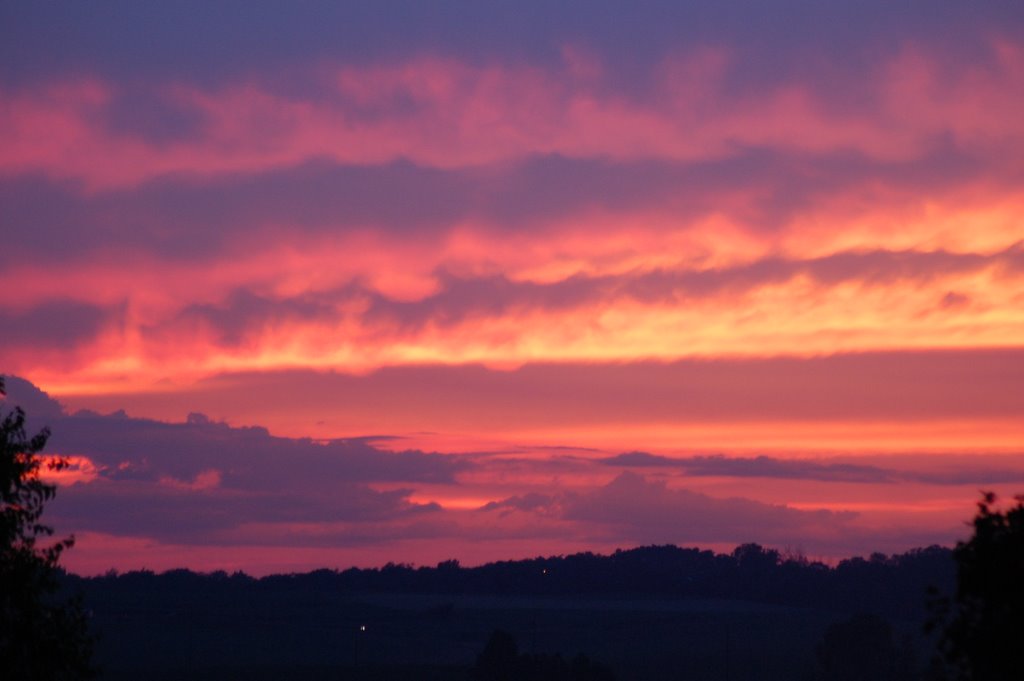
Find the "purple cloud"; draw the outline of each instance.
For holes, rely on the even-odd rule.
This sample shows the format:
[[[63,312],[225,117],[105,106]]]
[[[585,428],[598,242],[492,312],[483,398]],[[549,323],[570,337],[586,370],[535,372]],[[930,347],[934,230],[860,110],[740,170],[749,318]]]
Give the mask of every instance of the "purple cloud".
[[[776,545],[797,544],[801,539],[823,534],[831,536],[845,531],[846,525],[857,516],[853,512],[807,511],[740,498],[714,498],[694,491],[669,489],[664,483],[654,482],[634,473],[623,472],[608,484],[589,492],[568,495],[563,503],[563,518],[585,523],[599,533],[635,542],[690,544],[694,543],[725,542],[742,543],[754,539]]]
[[[29,430],[48,425],[53,431],[45,452],[87,457],[97,473],[93,480],[64,487],[49,509],[50,518],[63,529],[143,536],[188,543],[227,542],[239,528],[255,523],[309,524],[346,522],[357,523],[393,521],[440,509],[435,505],[409,502],[413,487],[405,486],[378,492],[367,484],[372,482],[455,483],[455,475],[473,465],[457,456],[417,451],[389,452],[375,448],[364,439],[320,441],[275,437],[260,427],[232,427],[193,412],[183,424],[128,417],[124,412],[102,415],[90,412],[66,413],[59,403],[24,379],[8,377],[6,406],[22,406],[30,416]]]
[[[679,469],[689,476],[711,476],[741,478],[765,478],[846,483],[893,484],[908,482],[943,485],[986,484],[1024,482],[1024,469],[960,466],[950,471],[895,469],[866,464],[825,462],[802,459],[784,459],[766,456],[747,458],[718,455],[704,456],[670,457],[635,451],[597,460],[603,465],[629,468],[660,468]],[[936,457],[932,456],[926,461],[934,470]]]

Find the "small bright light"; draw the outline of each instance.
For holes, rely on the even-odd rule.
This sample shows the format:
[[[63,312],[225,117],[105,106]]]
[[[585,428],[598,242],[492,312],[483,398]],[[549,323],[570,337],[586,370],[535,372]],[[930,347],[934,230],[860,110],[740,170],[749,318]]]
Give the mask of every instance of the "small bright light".
[[[365,625],[361,625],[360,627],[360,631],[366,631],[366,627]]]

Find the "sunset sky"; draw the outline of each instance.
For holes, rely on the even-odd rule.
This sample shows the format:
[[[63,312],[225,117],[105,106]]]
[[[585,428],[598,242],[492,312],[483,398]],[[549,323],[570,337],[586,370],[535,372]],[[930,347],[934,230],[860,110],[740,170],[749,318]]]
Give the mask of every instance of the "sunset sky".
[[[393,562],[482,561],[666,543],[724,549],[749,541],[825,559],[951,542],[964,535],[980,489],[1024,493],[1024,6],[1019,1],[749,2],[4,3],[0,9],[0,370],[7,378],[7,405],[23,404],[34,428],[53,428],[49,452],[72,459],[45,519],[78,540],[65,565],[84,574],[139,568],[243,569],[254,574]]]

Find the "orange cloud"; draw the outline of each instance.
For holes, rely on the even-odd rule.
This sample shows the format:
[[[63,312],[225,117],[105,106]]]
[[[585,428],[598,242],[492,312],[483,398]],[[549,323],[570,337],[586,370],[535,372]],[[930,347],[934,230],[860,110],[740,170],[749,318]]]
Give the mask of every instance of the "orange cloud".
[[[511,281],[502,276],[465,279],[424,275],[422,290],[396,289],[413,300],[395,299],[371,286],[306,292],[295,296],[249,293],[208,301],[189,299],[188,288],[217,290],[199,271],[175,300],[158,300],[169,294],[157,283],[180,277],[165,271],[149,288],[138,284],[138,297],[119,320],[71,354],[64,353],[65,364],[48,371],[51,353],[21,347],[14,366],[59,391],[81,392],[130,374],[141,385],[170,377],[189,381],[220,372],[309,368],[363,372],[388,365],[470,363],[509,368],[530,362],[593,362],[728,356],[809,355],[895,349],[1014,347],[1024,332],[1024,276],[1017,247],[992,255],[921,252],[841,253],[808,261],[769,258],[734,268],[659,269],[593,277],[576,275],[554,282]],[[288,279],[306,271],[300,266],[279,274]],[[959,304],[946,305],[952,293]]]
[[[207,469],[196,474],[193,480],[189,481],[184,481],[168,476],[163,476],[159,478],[159,484],[178,490],[194,491],[211,491],[220,487],[222,475],[221,472],[215,469]]]
[[[72,455],[65,456],[57,454],[48,454],[41,457],[43,464],[39,471],[41,479],[48,484],[55,484],[61,486],[67,486],[91,482],[97,478],[101,470],[88,456]],[[67,465],[58,469],[50,467],[59,460],[63,460]]]

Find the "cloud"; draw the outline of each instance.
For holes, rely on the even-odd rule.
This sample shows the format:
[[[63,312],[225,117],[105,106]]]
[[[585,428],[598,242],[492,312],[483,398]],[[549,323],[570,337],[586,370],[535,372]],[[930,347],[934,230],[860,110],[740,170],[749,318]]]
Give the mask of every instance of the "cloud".
[[[484,505],[476,512],[494,524],[496,533],[532,525],[568,538],[584,538],[590,545],[611,546],[631,546],[648,543],[674,543],[679,545],[728,546],[754,541],[774,546],[801,546],[813,551],[844,554],[860,544],[891,547],[910,546],[901,537],[911,536],[926,543],[949,539],[951,533],[918,526],[875,528],[857,512],[822,508],[795,507],[780,503],[770,503],[740,496],[713,496],[678,486],[687,484],[685,479],[655,479],[626,470],[607,483],[580,485],[547,493],[533,492],[509,497]]]
[[[390,521],[438,510],[436,504],[409,502],[413,488],[403,486],[378,492],[369,483],[455,483],[455,475],[472,465],[459,457],[411,450],[392,453],[378,449],[361,439],[323,441],[275,437],[259,427],[233,427],[193,412],[183,424],[128,417],[124,412],[105,415],[88,412],[66,413],[61,405],[24,379],[8,377],[6,404],[24,407],[35,429],[45,423],[53,430],[45,451],[74,457],[94,474],[60,490],[59,500],[49,510],[62,530],[92,531],[186,542],[234,541],[232,532],[251,523],[358,523]]]
[[[21,309],[5,309],[0,305],[0,326],[4,331],[4,340],[9,349],[27,347],[32,350],[69,350],[92,341],[108,327],[117,325],[123,321],[124,308],[120,306],[110,308],[68,300],[57,300]]]
[[[0,206],[15,237],[0,255],[0,288],[20,291],[21,301],[0,305],[0,321],[26,329],[12,368],[46,383],[97,389],[129,366],[196,378],[217,371],[293,367],[363,371],[393,364],[466,361],[506,367],[532,361],[629,361],[637,358],[835,352],[881,348],[1013,345],[1021,307],[1004,279],[1020,276],[1020,251],[1011,251],[1022,212],[1019,170],[1024,49],[1012,28],[1021,22],[996,4],[977,14],[955,6],[895,13],[878,3],[856,11],[806,8],[785,23],[773,2],[737,11],[658,4],[587,16],[534,3],[529,9],[465,8],[458,19],[403,4],[401,12],[327,7],[284,14],[274,8],[222,15],[158,10],[85,11],[70,6],[58,21],[28,8],[6,9],[5,62],[19,66],[0,73],[8,144],[0,145]],[[182,59],[176,37],[182,34],[205,56]],[[935,306],[951,290],[972,304]]]
[[[752,428],[772,441],[783,433],[804,433],[810,443],[823,436],[832,444],[810,446],[812,450],[854,450],[877,437],[894,438],[901,444],[883,444],[880,448],[916,449],[961,447],[977,448],[998,432],[999,423],[1019,423],[1024,412],[1024,393],[1017,389],[1024,379],[1024,351],[1013,349],[864,352],[812,357],[729,358],[609,363],[534,362],[514,369],[488,368],[477,364],[396,366],[360,374],[306,370],[226,372],[186,387],[136,396],[130,387],[104,395],[76,395],[76,404],[109,411],[131,399],[146,411],[169,419],[199,409],[235,420],[254,417],[276,432],[299,434],[361,431],[387,433],[398,422],[406,432],[500,434],[515,441],[565,442],[578,447],[615,447],[622,451],[662,437],[666,446],[709,436],[687,430],[692,424],[729,424],[716,433],[730,442]],[[829,424],[839,427],[834,438],[821,429]],[[764,451],[767,443],[754,441],[748,446]],[[967,429],[949,430],[948,423],[961,424]],[[261,395],[276,396],[269,403]]]
[[[937,251],[929,252],[903,251],[844,252],[813,259],[764,258],[751,264],[732,267],[704,269],[660,269],[594,277],[577,275],[551,283],[512,281],[502,276],[462,278],[441,274],[441,290],[418,301],[396,302],[377,295],[367,314],[389,317],[411,324],[454,324],[468,317],[501,317],[513,310],[536,309],[559,311],[600,303],[610,306],[622,298],[646,304],[677,303],[697,299],[711,299],[724,294],[741,295],[767,286],[784,284],[801,275],[824,287],[832,287],[851,282],[872,286],[882,286],[898,282],[923,284],[932,280],[993,267],[1016,270],[1017,258],[1023,248],[1018,244],[1002,252],[988,256]]]
[[[567,457],[563,447],[540,448],[548,457],[540,462],[535,455],[440,455],[415,450],[393,453],[374,448],[366,438],[328,441],[275,437],[262,428],[234,428],[193,411],[182,424],[134,418],[125,414],[67,413],[55,400],[25,381],[12,376],[7,404],[20,404],[46,418],[55,429],[49,452],[75,455],[79,477],[62,485],[56,500],[48,506],[48,520],[64,532],[150,540],[160,546],[286,549],[291,548],[332,548],[338,551],[402,546],[404,542],[442,542],[454,556],[469,542],[494,541],[517,551],[534,546],[611,548],[646,543],[717,545],[756,541],[774,546],[797,545],[841,555],[885,540],[887,547],[905,548],[911,527],[879,536],[855,513],[839,510],[812,510],[740,497],[723,498],[679,487],[690,475],[866,484],[869,496],[893,481],[963,486],[1002,475],[1001,485],[1024,476],[972,457],[928,459],[927,466],[917,466],[911,456],[888,468],[854,456],[843,462],[788,461],[771,457],[741,458],[694,456],[675,459],[635,451],[606,459],[594,458],[595,450]],[[472,510],[443,507],[446,492],[477,498],[497,491],[507,494]],[[608,483],[593,473],[608,465],[686,474],[657,480],[626,470]],[[256,384],[242,384],[247,391],[274,393]],[[935,537],[934,528],[912,535]]]
[[[0,201],[10,224],[23,227],[23,236],[0,256],[12,263],[29,256],[61,260],[82,259],[115,246],[159,253],[168,260],[216,258],[237,251],[239,239],[257,230],[268,238],[339,235],[372,228],[396,238],[440,237],[469,222],[503,234],[529,234],[533,239],[599,212],[628,220],[631,216],[661,212],[687,224],[723,214],[758,231],[774,233],[824,200],[869,183],[885,185],[890,203],[918,193],[939,194],[971,182],[1004,183],[999,170],[955,148],[940,149],[908,162],[881,162],[851,152],[811,157],[754,147],[736,150],[733,157],[688,163],[651,159],[624,161],[545,154],[484,168],[430,168],[401,159],[380,165],[337,164],[318,157],[293,167],[197,179],[173,176],[128,189],[83,195],[74,184],[49,181],[37,176],[0,178]]]
[[[942,457],[932,456],[918,465],[917,469],[899,469],[845,462],[816,461],[803,459],[784,459],[766,456],[747,458],[718,455],[682,457],[670,457],[635,451],[600,459],[600,463],[611,466],[634,468],[680,468],[687,476],[702,477],[709,476],[735,478],[767,478],[791,480],[810,480],[823,482],[877,484],[919,483],[940,485],[989,484],[1004,484],[1024,481],[1024,471],[1010,468],[976,467],[961,464],[953,470],[944,471],[936,470],[936,464]]]
[[[810,54],[823,61],[821,71],[856,72],[886,56],[904,41],[946,48],[950,60],[978,59],[991,32],[1020,34],[1021,18],[1012,3],[986,1],[967,7],[957,2],[910,2],[897,7],[878,1],[860,3],[855,7],[807,3],[785,16],[780,3],[746,2],[730,9],[715,4],[647,2],[595,13],[589,3],[577,1],[554,5],[539,1],[483,7],[471,2],[458,2],[451,14],[401,0],[363,5],[311,2],[296,7],[274,4],[251,7],[244,3],[229,3],[217,12],[203,12],[203,3],[187,2],[153,7],[122,3],[101,10],[66,1],[56,13],[29,5],[5,8],[2,82],[15,85],[45,80],[70,71],[104,74],[120,80],[196,81],[210,86],[242,77],[258,77],[282,88],[298,86],[281,77],[281,69],[300,64],[337,61],[360,63],[406,59],[421,54],[441,54],[476,61],[499,57],[544,68],[563,62],[566,43],[595,55],[606,69],[617,69],[617,83],[638,85],[661,58],[682,46],[731,44],[741,47],[745,68],[739,82],[783,77],[801,67],[806,73]],[[188,36],[190,49],[182,52],[181,36]]]
[[[147,537],[163,542],[190,545],[261,543],[301,546],[318,543],[312,539],[326,527],[336,527],[340,546],[346,531],[356,535],[359,525],[400,524],[407,519],[439,511],[435,505],[410,503],[407,498],[411,490],[405,489],[377,492],[366,486],[342,481],[335,484],[331,494],[284,485],[279,490],[242,493],[237,490],[131,480],[114,480],[104,478],[95,482],[64,487],[48,508],[48,518],[63,531],[95,532],[134,537]],[[265,537],[250,531],[250,527],[264,527]]]
[[[943,295],[939,302],[938,307],[943,310],[960,308],[970,304],[971,300],[969,296],[953,291],[949,291]]]
[[[773,545],[796,544],[807,538],[838,535],[857,515],[851,512],[807,511],[740,498],[716,498],[692,491],[670,489],[664,483],[654,482],[634,473],[623,472],[608,484],[593,491],[568,496],[564,504],[563,515],[567,519],[585,523],[599,533],[607,533],[632,542],[671,543],[747,542],[756,537]]]
[[[0,403],[9,408],[20,407],[25,411],[29,430],[37,430],[45,425],[46,421],[61,418],[64,414],[63,406],[47,393],[23,378],[11,375],[4,375],[4,380],[6,395],[0,398]],[[32,427],[33,421],[43,421],[39,425]]]
[[[511,511],[540,512],[551,507],[555,502],[555,497],[534,492],[510,497],[497,501],[489,502],[480,508],[481,511],[502,511],[507,512]]]
[[[25,379],[7,375],[5,404],[24,408],[32,424],[47,425],[53,430],[47,451],[86,456],[104,468],[103,476],[113,479],[159,480],[164,475],[183,482],[204,475],[212,465],[230,486],[245,489],[270,489],[305,479],[310,488],[332,485],[336,482],[453,482],[456,474],[472,464],[455,456],[412,450],[394,452],[377,449],[368,441],[384,439],[388,436],[317,441],[273,436],[263,427],[235,427],[211,420],[202,413],[191,412],[184,424],[129,417],[122,411],[105,415],[83,410],[69,415],[60,403]]]
[[[262,427],[233,427],[223,423],[210,422],[166,423],[153,420],[80,412],[54,421],[50,447],[52,451],[84,455],[108,469],[105,476],[120,479],[157,480],[166,475],[178,480],[191,480],[211,467],[219,471],[225,487],[252,490],[294,486],[303,489],[330,489],[337,481],[354,482],[395,481],[452,482],[457,471],[465,469],[468,464],[446,455],[416,451],[385,452],[362,441],[333,440],[324,442],[272,436]]]
[[[247,75],[208,89],[186,81],[152,85],[74,76],[7,91],[8,105],[0,119],[14,140],[0,157],[0,168],[9,174],[44,174],[54,179],[78,181],[89,192],[137,186],[161,177],[184,176],[194,179],[291,168],[323,157],[343,165],[386,165],[402,160],[433,168],[465,168],[507,163],[552,154],[576,159],[657,160],[696,163],[728,159],[753,148],[800,155],[854,154],[881,161],[913,161],[947,147],[975,150],[990,159],[1010,158],[1023,142],[1016,119],[1006,113],[1019,107],[1021,48],[1012,41],[989,38],[989,46],[967,63],[945,59],[945,46],[916,45],[872,63],[842,84],[806,69],[792,70],[782,82],[755,68],[756,78],[748,78],[741,48],[694,46],[662,55],[651,71],[657,75],[644,93],[625,91],[599,70],[597,81],[579,79],[572,62],[534,67],[515,61],[463,59],[421,55],[378,63],[320,65],[315,88],[275,88]],[[113,124],[121,110],[139,101],[168,109],[142,130]],[[182,118],[191,134],[168,142],[166,129]],[[125,97],[119,93],[125,88],[153,87],[157,92]],[[863,95],[853,100],[845,89],[859,89]],[[155,128],[152,138],[139,133]]]
[[[352,347],[344,353],[362,353],[366,361],[375,361],[366,353],[389,337],[416,345],[439,332],[453,341],[488,322],[510,323],[539,316],[585,315],[592,310],[640,309],[653,315],[667,306],[683,313],[720,302],[717,311],[744,307],[748,298],[755,298],[765,289],[812,286],[822,298],[838,287],[850,285],[876,289],[883,294],[886,289],[901,286],[920,288],[984,272],[1018,279],[1019,245],[991,255],[904,251],[845,252],[812,259],[765,258],[750,264],[719,268],[666,268],[593,276],[577,274],[553,282],[517,281],[504,275],[458,276],[439,271],[433,276],[434,291],[414,300],[395,299],[358,280],[337,288],[279,297],[237,288],[222,301],[190,304],[172,316],[140,327],[142,347],[157,356],[180,347],[179,338],[230,350],[241,363],[249,352],[257,352],[273,338],[286,338],[291,347],[308,342],[307,359],[318,362],[326,349],[337,350],[338,345],[324,347],[321,337],[342,329]],[[474,335],[480,353],[501,353],[501,347],[491,347],[484,333]],[[528,327],[509,332],[524,337],[531,332]],[[933,299],[921,302],[924,309],[934,308]],[[39,329],[41,341],[47,330]]]
[[[64,186],[25,176],[0,181],[0,199],[9,223],[20,235],[2,255],[18,272],[25,296],[38,296],[36,277],[25,277],[24,266],[30,261],[95,262],[120,253],[115,269],[95,278],[109,286],[120,272],[148,287],[154,264],[166,275],[182,273],[189,259],[207,263],[230,255],[233,268],[216,278],[198,267],[188,274],[203,277],[205,286],[221,292],[225,283],[267,289],[294,275],[295,267],[325,268],[314,256],[325,249],[335,261],[347,250],[371,251],[363,268],[342,258],[331,286],[357,278],[372,280],[373,268],[381,266],[379,250],[399,250],[411,238],[418,248],[409,258],[386,262],[387,269],[410,268],[429,274],[440,268],[464,275],[481,269],[520,280],[536,280],[537,260],[569,258],[576,274],[654,270],[667,264],[706,269],[748,265],[758,260],[823,261],[873,254],[989,256],[1012,245],[1015,233],[999,222],[1014,219],[1016,178],[1000,167],[971,158],[925,159],[918,168],[873,166],[848,155],[833,159],[799,159],[752,149],[735,161],[689,166],[655,162],[625,163],[548,157],[503,168],[438,171],[397,162],[384,167],[335,167],[323,162],[253,177],[164,182],[134,190],[83,198]],[[941,220],[918,213],[923,196],[937,202],[935,213],[974,225],[970,239],[950,233]],[[710,227],[735,231],[741,248],[700,238]],[[826,234],[806,222],[832,220],[843,237],[837,244],[820,241]],[[692,257],[667,258],[657,250],[674,246],[693,249]],[[67,273],[62,267],[50,296],[67,295]],[[951,179],[935,178],[936,167],[956,168]],[[76,298],[89,292],[86,282],[75,281]],[[495,248],[510,239],[518,239],[515,251]],[[314,288],[322,291],[325,273],[319,271]],[[617,242],[627,233],[633,242],[628,248]],[[770,246],[781,238],[784,254]],[[886,220],[899,223],[898,231],[886,226]],[[977,171],[957,177],[965,166]],[[126,250],[143,262],[124,258]],[[598,231],[608,242],[591,238]],[[922,171],[929,175],[907,183]]]
[[[211,269],[199,261],[180,272],[173,267],[138,268],[139,282],[130,302],[49,302],[11,311],[0,309],[0,320],[13,326],[11,368],[42,381],[105,380],[130,361],[140,381],[176,374],[195,378],[216,371],[299,366],[364,371],[382,366],[429,361],[515,365],[528,361],[618,361],[655,356],[666,359],[723,354],[825,353],[898,347],[937,348],[964,343],[947,329],[954,323],[975,347],[1012,346],[1020,309],[1014,302],[1016,283],[1024,274],[1020,243],[990,254],[908,250],[850,250],[812,258],[769,256],[734,265],[664,264],[608,273],[575,272],[535,279],[491,272],[456,274],[443,268],[425,272],[399,267],[418,247],[406,243],[407,252],[384,254],[377,243],[369,251],[385,259],[371,280],[354,270],[340,283],[328,249],[314,261],[274,269],[274,261],[291,260],[287,253]],[[92,278],[81,272],[83,289],[69,281],[61,297],[95,294],[108,299],[129,281],[104,283],[105,271]],[[936,303],[954,288],[974,304],[948,307],[936,316]],[[37,272],[11,279],[57,290],[59,281]],[[186,282],[170,294],[159,284],[171,275]],[[325,272],[323,285],[307,282]],[[847,313],[837,313],[837,301],[846,305]]]
[[[400,441],[300,439],[269,434],[413,433],[519,442],[559,442],[611,451],[789,451],[1011,451],[1020,441],[1024,250],[1021,246],[1024,83],[1024,14],[1004,2],[810,3],[741,2],[736,4],[646,2],[605,12],[584,3],[459,4],[452,12],[402,0],[377,4],[225,5],[4,5],[0,10],[0,286],[4,368],[93,413],[61,411],[42,395],[16,386],[54,426],[53,447],[80,457],[73,494],[109,531],[124,536],[132,522],[101,509],[103,494],[126,493],[148,533],[176,511],[198,536],[286,542],[291,531],[325,542],[456,535],[500,517],[504,528],[569,504],[538,480],[587,469],[586,487],[611,470],[536,450],[502,462],[400,448]],[[989,479],[1010,466],[897,471],[885,462],[690,457],[685,468],[635,456],[612,462],[709,485],[718,472],[735,481],[857,481],[859,486]],[[715,502],[628,477],[601,493],[614,501],[620,488],[649,494],[666,508],[716,508]],[[534,481],[444,497],[462,483],[510,471]],[[467,505],[497,500],[482,513],[438,511],[432,493]],[[806,516],[766,509],[781,527]],[[98,413],[124,408],[164,420]]]

